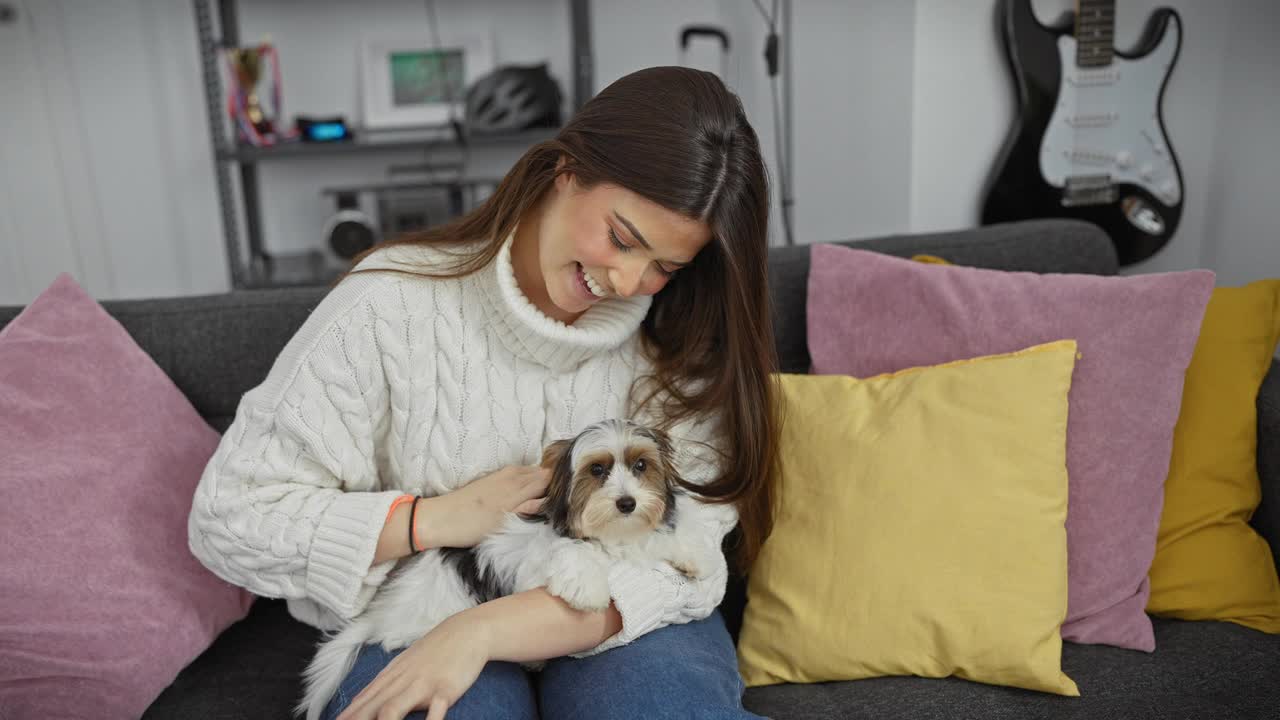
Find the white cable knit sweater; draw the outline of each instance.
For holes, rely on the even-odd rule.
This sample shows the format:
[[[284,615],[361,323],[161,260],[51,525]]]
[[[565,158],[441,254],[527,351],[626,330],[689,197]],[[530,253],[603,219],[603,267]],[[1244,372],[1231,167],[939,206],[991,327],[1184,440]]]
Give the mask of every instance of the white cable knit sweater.
[[[640,349],[639,327],[652,298],[612,298],[598,302],[571,326],[553,320],[534,307],[515,284],[508,238],[495,262],[467,278],[439,280],[382,272],[349,276],[324,298],[278,357],[263,383],[246,393],[198,485],[188,523],[190,551],[218,576],[263,597],[284,597],[294,618],[323,629],[334,630],[363,610],[396,561],[370,566],[391,501],[405,492],[430,496],[446,493],[507,464],[538,464],[544,445],[572,436],[589,424],[608,417],[646,418],[631,408],[627,394],[633,378],[649,366]],[[692,582],[664,563],[656,568],[621,564],[610,573],[612,595],[623,620],[623,631],[581,656],[622,645],[660,626],[706,618],[722,599],[728,574],[723,560],[709,577]],[[683,426],[673,433],[686,479],[706,483],[716,472],[709,454],[681,441],[682,437],[714,442],[712,421]],[[682,523],[696,523],[716,547],[738,519],[732,506],[694,503]],[[396,262],[437,263],[449,257],[440,249],[405,247],[380,250],[359,267],[405,267]]]

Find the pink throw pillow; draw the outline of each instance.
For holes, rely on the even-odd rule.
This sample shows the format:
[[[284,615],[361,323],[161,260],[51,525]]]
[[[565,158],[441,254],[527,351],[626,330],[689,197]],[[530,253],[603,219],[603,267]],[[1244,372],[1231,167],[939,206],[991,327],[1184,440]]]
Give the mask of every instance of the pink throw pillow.
[[[116,321],[65,272],[0,333],[0,526],[4,533],[0,558],[0,716],[18,718],[136,718],[227,627],[247,614],[254,596],[214,576],[188,551],[186,527],[195,486],[219,439],[176,386]]]
[[[1145,612],[1149,591],[1148,571],[1152,562],[1184,379],[1216,276],[1207,270],[1124,276],[1011,272],[915,262],[880,253],[832,245],[813,246],[808,288],[807,327],[813,373],[870,376],[911,367],[1008,352],[1058,339],[1076,339],[1080,351],[1069,396],[1067,463],[1069,476],[1068,533],[1068,614],[1061,634],[1066,640],[1152,651],[1155,643],[1151,623]]]

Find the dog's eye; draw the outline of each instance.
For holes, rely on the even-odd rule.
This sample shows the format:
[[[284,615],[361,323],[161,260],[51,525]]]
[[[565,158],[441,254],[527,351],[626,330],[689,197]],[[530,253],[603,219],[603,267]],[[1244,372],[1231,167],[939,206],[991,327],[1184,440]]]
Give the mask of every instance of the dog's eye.
[[[639,459],[633,466],[633,472],[638,473],[643,473],[647,467],[645,459]]]
[[[590,471],[593,476],[599,477],[604,474],[604,468],[602,464],[597,463],[590,466]]]

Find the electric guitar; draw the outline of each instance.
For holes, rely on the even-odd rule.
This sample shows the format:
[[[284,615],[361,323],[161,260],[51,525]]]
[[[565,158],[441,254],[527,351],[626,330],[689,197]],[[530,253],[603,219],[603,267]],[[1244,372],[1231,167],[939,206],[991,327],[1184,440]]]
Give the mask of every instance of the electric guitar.
[[[1075,13],[1068,12],[1053,27],[1040,24],[1032,13],[1031,0],[1000,0],[997,7],[1001,34],[1016,83],[1019,111],[989,181],[982,212],[982,224],[1041,217],[1070,217],[1092,222],[1108,232],[1123,266],[1146,259],[1166,245],[1177,228],[1182,213],[1184,186],[1178,162],[1166,133],[1161,112],[1163,93],[1180,48],[1181,22],[1176,10],[1161,8],[1152,13],[1136,49],[1126,54],[1113,49],[1114,0],[1078,0]]]

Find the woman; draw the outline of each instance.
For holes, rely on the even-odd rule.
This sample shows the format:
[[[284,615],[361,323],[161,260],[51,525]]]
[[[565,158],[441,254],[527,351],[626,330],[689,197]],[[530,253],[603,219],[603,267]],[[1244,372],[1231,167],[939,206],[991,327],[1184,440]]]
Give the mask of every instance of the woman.
[[[768,185],[758,143],[738,99],[712,74],[680,67],[645,69],[618,80],[581,108],[557,137],[527,150],[484,205],[455,222],[378,246],[360,257],[289,342],[262,384],[247,393],[199,484],[189,524],[191,551],[220,576],[263,596],[287,598],[291,615],[332,631],[362,610],[398,559],[430,547],[469,547],[498,526],[506,512],[536,510],[548,478],[536,465],[544,446],[606,417],[630,417],[663,427],[690,452],[685,478],[700,500],[691,521],[717,545],[736,524],[734,562],[747,568],[770,530],[776,437],[772,377],[776,369],[767,280]],[[693,582],[665,564],[660,567],[617,566],[610,571],[611,606],[600,613],[577,612],[543,589],[500,598],[454,616],[400,652],[367,645],[325,712],[342,720],[379,717],[478,718],[746,717],[734,648],[716,608],[724,595],[727,566]],[[551,659],[541,674],[527,674],[517,663]]]

